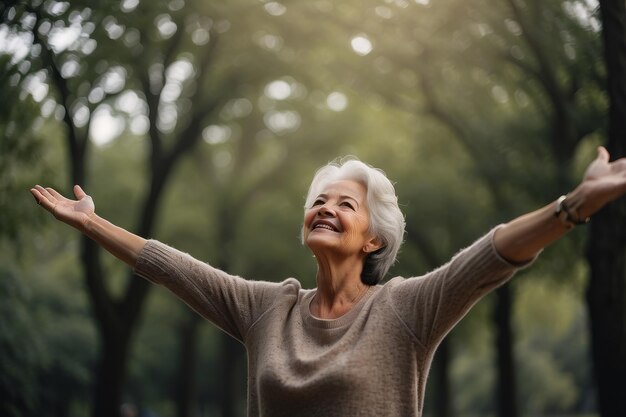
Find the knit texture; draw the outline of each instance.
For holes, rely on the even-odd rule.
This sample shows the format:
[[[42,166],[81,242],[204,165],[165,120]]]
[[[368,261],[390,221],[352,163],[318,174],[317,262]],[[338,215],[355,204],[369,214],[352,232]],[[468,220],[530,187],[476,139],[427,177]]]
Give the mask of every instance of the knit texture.
[[[493,230],[457,255],[445,265],[421,277],[407,278],[396,277],[382,285],[372,286],[350,311],[338,319],[324,320],[313,317],[309,307],[316,290],[302,289],[298,281],[292,278],[279,283],[246,280],[223,272],[152,239],[144,246],[136,265],[135,272],[144,278],[168,288],[201,315],[244,344],[248,355],[248,416],[399,416],[421,416],[426,380],[435,350],[442,339],[481,297],[510,278],[519,265],[513,265],[499,256],[493,247]]]

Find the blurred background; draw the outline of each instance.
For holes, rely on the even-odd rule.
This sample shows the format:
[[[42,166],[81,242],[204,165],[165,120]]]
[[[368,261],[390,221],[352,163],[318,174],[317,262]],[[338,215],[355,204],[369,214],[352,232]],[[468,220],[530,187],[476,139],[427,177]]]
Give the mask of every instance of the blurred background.
[[[94,197],[99,215],[142,236],[155,238],[245,278],[277,281],[296,276],[306,288],[314,286],[315,262],[299,241],[305,192],[316,168],[339,156],[353,155],[385,171],[395,184],[408,223],[405,243],[391,275],[416,276],[435,268],[495,225],[546,204],[575,187],[599,144],[607,144],[610,98],[606,88],[607,68],[602,39],[603,23],[598,2],[591,0],[370,0],[335,2],[328,0],[169,0],[30,1],[4,1],[0,8],[0,408],[1,416],[244,416],[246,407],[246,362],[244,349],[192,312],[172,295],[136,277],[122,264],[38,208],[27,190],[35,184],[54,187],[68,196],[76,182]],[[440,347],[430,376],[424,416],[440,417],[599,416],[598,378],[594,377],[592,328],[614,324],[591,314],[592,306],[587,228],[579,228],[545,251],[533,266],[477,305]],[[617,316],[618,330],[606,329],[616,343],[626,338],[626,329]]]

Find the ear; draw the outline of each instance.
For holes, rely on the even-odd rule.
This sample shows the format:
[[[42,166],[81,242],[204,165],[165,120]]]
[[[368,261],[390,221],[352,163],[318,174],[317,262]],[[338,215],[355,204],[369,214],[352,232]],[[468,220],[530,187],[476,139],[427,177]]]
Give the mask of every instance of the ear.
[[[381,239],[377,237],[374,237],[367,241],[363,247],[363,252],[367,254],[374,252],[384,246],[383,245]]]

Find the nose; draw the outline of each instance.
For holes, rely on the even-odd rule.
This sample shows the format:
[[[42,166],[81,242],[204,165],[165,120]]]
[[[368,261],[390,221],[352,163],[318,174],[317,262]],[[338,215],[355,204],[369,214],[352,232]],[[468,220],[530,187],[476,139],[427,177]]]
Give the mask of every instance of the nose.
[[[321,205],[318,211],[318,215],[324,217],[333,217],[335,216],[335,212],[326,204]]]

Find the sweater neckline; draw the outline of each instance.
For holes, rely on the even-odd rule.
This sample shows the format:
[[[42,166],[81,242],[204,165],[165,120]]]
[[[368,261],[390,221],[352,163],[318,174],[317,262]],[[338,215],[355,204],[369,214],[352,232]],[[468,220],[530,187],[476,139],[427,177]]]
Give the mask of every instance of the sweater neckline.
[[[305,325],[322,329],[336,329],[352,323],[376,290],[377,286],[368,286],[368,287],[364,294],[350,310],[341,316],[335,319],[325,319],[319,318],[313,315],[310,310],[310,305],[315,295],[316,290],[311,290],[302,297],[300,304],[300,310],[301,316]]]

